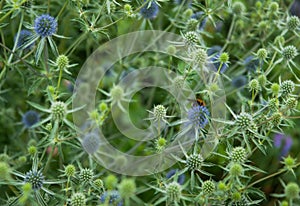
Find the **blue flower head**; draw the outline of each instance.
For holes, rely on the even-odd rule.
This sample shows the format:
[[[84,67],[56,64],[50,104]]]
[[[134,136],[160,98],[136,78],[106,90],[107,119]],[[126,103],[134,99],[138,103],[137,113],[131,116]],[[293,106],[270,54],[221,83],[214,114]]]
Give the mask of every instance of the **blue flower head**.
[[[178,171],[178,169],[173,169],[171,170],[166,174],[166,178],[169,179],[173,177]],[[185,176],[186,175],[182,174],[178,176],[177,182],[181,185],[183,185],[185,180]]]
[[[84,135],[83,142],[82,140],[82,145],[85,150],[88,154],[94,154],[99,148],[100,144],[99,133],[96,131],[92,131]]]
[[[100,202],[103,203],[109,203],[111,205],[123,206],[123,200],[122,202],[119,192],[117,190],[113,190],[111,191],[107,191],[103,193],[100,197]]]
[[[294,0],[294,1],[291,7],[290,6],[290,11],[291,15],[296,16],[298,16],[300,19],[300,0]]]
[[[32,33],[28,30],[24,29],[20,31],[18,41],[17,38],[18,34],[15,35],[14,40],[15,41],[17,41],[17,47],[20,47],[24,45],[28,40],[31,35],[32,37]],[[32,44],[30,45],[29,46],[24,49],[28,49],[27,48],[29,49],[34,45]]]
[[[293,142],[291,137],[289,136],[288,136],[281,134],[276,134],[274,137],[274,146],[277,148],[281,148],[280,156],[283,157],[287,156],[292,146],[292,144]]]
[[[255,72],[257,68],[259,65],[259,60],[257,59],[252,55],[248,56],[244,61],[244,65],[247,71],[251,72]]]
[[[159,11],[159,7],[156,2],[152,1],[151,2],[146,4],[140,11],[140,13],[144,18],[149,19],[153,19],[157,16]],[[149,5],[150,3],[150,7]]]
[[[35,19],[34,25],[34,29],[37,34],[42,37],[47,37],[52,35],[56,32],[57,28],[57,21],[51,16],[47,14],[43,14]]]
[[[201,18],[204,14],[204,12],[200,11],[195,13],[190,17],[197,20],[198,20],[202,19]],[[199,25],[199,30],[203,30],[206,25],[207,19],[207,17],[205,17],[201,22]]]
[[[34,190],[38,190],[41,189],[44,183],[44,177],[41,171],[35,171],[31,170],[25,174],[24,181],[26,183],[30,183],[32,185],[32,189]]]
[[[188,115],[189,123],[194,125],[195,127],[200,128],[204,128],[208,123],[208,118],[210,114],[208,110],[205,106],[195,105],[188,111]]]
[[[27,111],[22,117],[22,122],[26,128],[30,128],[34,125],[40,121],[40,117],[38,113],[35,111],[29,110],[31,111]]]
[[[207,51],[208,56],[215,55],[213,54],[219,53],[220,53],[220,52],[222,49],[222,47],[218,45],[213,45],[215,46],[210,47]]]
[[[236,88],[240,88],[246,85],[247,84],[247,80],[246,76],[239,76],[232,79],[232,86]]]

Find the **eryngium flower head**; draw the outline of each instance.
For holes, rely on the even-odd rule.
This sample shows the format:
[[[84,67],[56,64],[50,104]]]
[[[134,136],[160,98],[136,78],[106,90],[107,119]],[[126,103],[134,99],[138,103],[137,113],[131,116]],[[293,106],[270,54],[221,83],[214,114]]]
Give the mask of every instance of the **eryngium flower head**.
[[[86,204],[86,199],[84,194],[82,193],[76,193],[72,195],[71,198],[71,206],[85,206]]]
[[[238,1],[236,2],[232,5],[232,10],[234,14],[239,15],[241,15],[244,11],[245,13],[246,8],[244,4],[242,2]]]
[[[234,162],[238,162],[242,163],[245,162],[247,155],[246,150],[242,147],[235,147],[232,151],[230,155],[231,160]]]
[[[189,123],[193,124],[196,127],[204,128],[208,123],[208,118],[210,114],[208,110],[205,106],[195,105],[188,111],[188,115]]]
[[[203,161],[203,157],[199,154],[193,154],[189,156],[186,160],[186,166],[191,170],[199,170],[201,168]]]
[[[194,58],[195,64],[196,62],[199,66],[203,66],[207,63],[208,57],[208,56],[205,50],[201,48],[199,49],[197,49],[194,53]]]
[[[151,2],[146,4],[140,11],[140,13],[144,18],[149,19],[154,19],[157,15],[159,11],[159,7],[156,2],[152,1]]]
[[[284,59],[289,61],[290,60],[294,59],[298,54],[297,49],[295,46],[291,45],[284,47],[282,51],[282,55]]]
[[[220,71],[218,72],[223,73],[227,70],[228,66],[226,63],[222,63],[221,69],[220,67],[221,63],[220,62],[220,53],[217,53],[217,54],[211,57],[210,59],[214,66],[214,70],[217,72]]]
[[[103,193],[100,197],[100,202],[102,203],[106,203],[113,204],[118,206],[122,206],[123,204],[123,203],[120,196],[119,192],[117,190],[113,190],[111,191],[107,191]]]
[[[294,30],[298,29],[300,24],[300,21],[298,17],[296,16],[293,16],[289,17],[289,18],[287,22],[287,27],[288,29],[293,31]]]
[[[43,38],[46,37],[53,35],[56,32],[57,28],[57,21],[51,16],[47,14],[43,14],[35,19],[34,25],[34,29],[37,34]]]
[[[88,168],[85,168],[81,170],[79,176],[80,180],[83,182],[88,182],[92,181],[92,180],[94,176],[94,174],[92,170]]]
[[[238,163],[235,163],[231,165],[229,172],[231,176],[235,176],[236,177],[242,175],[244,171],[243,167]]]
[[[65,103],[64,102],[56,101],[58,102],[53,102],[51,106],[51,110],[52,116],[54,120],[62,120],[65,116],[67,111],[67,107]]]
[[[296,98],[292,97],[291,97],[289,98],[288,98],[285,104],[285,107],[289,109],[296,109],[296,108],[298,104],[298,100]]]
[[[153,113],[154,119],[158,121],[163,120],[165,119],[167,115],[166,116],[167,109],[162,105],[158,105],[154,107]]]
[[[260,85],[257,79],[254,79],[250,81],[248,87],[249,85],[250,91],[258,91],[260,89]]]
[[[71,177],[75,175],[76,171],[76,169],[74,165],[70,164],[66,166],[64,172],[67,177]]]
[[[291,182],[287,184],[285,188],[285,195],[287,199],[294,199],[299,198],[299,194],[300,190],[298,184],[293,182]]]
[[[22,117],[22,122],[26,128],[30,128],[34,125],[38,123],[40,121],[40,117],[38,113],[35,111],[29,110],[31,111],[27,111]]]
[[[221,53],[222,48],[218,45],[215,45],[213,46],[207,50],[207,55],[210,56],[210,60],[213,64],[214,66],[214,70],[217,72],[220,66],[221,58],[220,59]],[[226,52],[225,55],[226,53],[228,58],[227,61],[223,62],[222,67],[220,69],[220,73],[224,73],[228,67],[229,66],[225,63],[227,62],[229,58],[228,54]]]
[[[287,95],[292,94],[290,93],[294,92],[295,88],[295,86],[294,82],[290,80],[285,80],[287,81],[283,81],[280,86],[280,88],[282,95],[286,96]]]
[[[120,196],[123,198],[128,198],[133,197],[136,191],[136,184],[134,180],[132,179],[123,179],[119,185],[118,188],[120,192]]]
[[[208,195],[213,193],[215,190],[215,185],[213,181],[209,180],[205,181],[204,181],[202,185],[202,187],[203,193]]]
[[[185,43],[189,46],[194,45],[198,43],[199,43],[199,37],[197,33],[193,31],[190,31],[184,34]]]
[[[68,67],[69,63],[69,60],[67,56],[63,55],[59,55],[56,60],[56,63],[59,69],[63,69]]]
[[[31,170],[25,174],[24,182],[26,183],[30,183],[32,185],[32,189],[34,190],[38,190],[43,186],[44,182],[44,177],[41,171],[33,171]]]
[[[249,126],[253,123],[252,116],[249,114],[244,112],[242,113],[241,114],[237,116],[235,123],[240,129],[247,129],[251,127]]]
[[[179,202],[181,198],[181,189],[182,191],[181,185],[176,182],[173,182],[171,183],[166,186],[166,190],[167,198],[172,202]]]
[[[15,35],[14,40],[15,41],[17,41],[17,47],[20,47],[24,45],[28,40],[31,35],[32,37],[32,35],[31,31],[24,29],[20,31],[18,41],[17,38],[17,34]],[[29,46],[24,49],[28,49],[27,48],[29,49],[34,45],[32,44],[30,45]]]

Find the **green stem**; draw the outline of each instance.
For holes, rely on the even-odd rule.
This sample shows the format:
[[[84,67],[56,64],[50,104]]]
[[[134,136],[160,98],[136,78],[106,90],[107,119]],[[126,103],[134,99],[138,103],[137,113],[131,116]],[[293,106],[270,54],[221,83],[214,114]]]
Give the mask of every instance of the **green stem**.
[[[0,74],[0,80],[1,80],[5,73],[7,69],[7,68],[6,64]]]
[[[84,33],[70,46],[66,52],[66,56],[71,56],[69,55],[73,52],[77,45],[79,45],[85,36],[86,36],[87,32]]]
[[[258,180],[250,184],[241,190],[245,190],[255,185],[268,179],[274,177],[283,173],[289,170],[286,168],[283,169],[279,170],[279,171],[269,175],[263,178],[261,178]],[[300,162],[294,166],[295,168],[299,166],[300,166]]]
[[[231,23],[229,31],[227,36],[226,41],[221,51],[222,52],[225,50],[229,43],[232,35],[235,23],[236,17],[236,15],[234,15],[232,20]]]
[[[273,63],[276,57],[277,53],[276,50],[271,60],[267,69],[266,70],[265,75],[267,76],[272,70],[275,65]]]
[[[65,1],[64,5],[63,6],[59,12],[56,18],[59,19],[60,16],[66,7],[68,2],[69,1]]]
[[[63,68],[60,68],[59,78],[58,81],[56,89],[56,93],[55,98],[56,100],[58,96],[58,93],[61,83],[62,76],[63,72]]]
[[[215,82],[217,77],[218,76],[219,76],[221,68],[222,68],[223,63],[221,62],[219,66],[218,70],[213,80],[213,82]]]
[[[19,38],[21,29],[23,24],[23,18],[24,16],[22,12],[21,17],[21,19],[19,25],[18,32],[15,43],[14,44],[14,48],[13,46],[12,52],[9,57],[7,64],[10,65],[10,63],[12,60],[14,54],[17,48]]]
[[[50,11],[50,1],[52,0],[48,0],[48,5],[47,12],[49,15]]]
[[[50,72],[49,71],[48,58],[49,60],[48,55],[49,57],[48,48],[47,41],[45,41],[44,50],[44,59],[47,73],[47,77],[48,76]]]
[[[11,10],[4,15],[0,20],[0,22],[1,22],[15,10],[13,9]]]
[[[45,174],[46,172],[47,171],[52,158],[54,152],[55,146],[54,144],[51,148],[51,150],[48,157],[44,170]]]

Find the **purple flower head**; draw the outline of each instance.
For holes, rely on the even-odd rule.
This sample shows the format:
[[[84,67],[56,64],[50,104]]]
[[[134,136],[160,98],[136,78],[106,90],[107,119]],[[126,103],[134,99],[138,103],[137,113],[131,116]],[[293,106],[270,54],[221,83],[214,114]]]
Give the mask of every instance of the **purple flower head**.
[[[43,38],[46,37],[53,35],[56,32],[57,28],[57,22],[54,17],[51,16],[47,14],[43,14],[43,15],[37,17],[34,22],[34,29],[37,34]]]
[[[247,57],[246,58],[244,61],[244,65],[247,71],[250,72],[255,72],[257,68],[259,65],[259,60],[257,59],[252,55],[251,55]]]
[[[40,120],[40,116],[36,111],[30,110],[31,111],[27,111],[22,117],[22,122],[26,128],[30,128],[34,125],[38,123]]]
[[[279,149],[281,149],[281,155],[279,156],[283,157],[287,156],[292,146],[293,141],[291,137],[289,136],[288,136],[281,134],[276,134],[274,137],[274,146]]]
[[[236,88],[240,88],[246,85],[247,84],[247,80],[246,76],[238,76],[232,79],[232,86]]]
[[[224,23],[222,21],[218,21],[216,24],[216,29],[215,27],[216,31],[217,32],[221,32],[224,27]]]
[[[27,42],[32,35],[31,31],[24,29],[20,31],[18,41],[17,38],[18,34],[15,35],[14,40],[15,41],[17,41],[17,46],[18,48],[22,46],[27,43]],[[31,44],[24,49],[31,49],[34,44],[33,43]]]
[[[157,17],[159,11],[159,7],[156,2],[152,1],[148,3],[140,10],[140,14],[145,18],[148,19],[152,19],[156,18],[156,15]]]
[[[210,115],[209,111],[208,110],[205,106],[195,105],[193,105],[191,109],[188,112],[188,116],[189,122],[187,123],[192,124],[193,124],[194,127],[199,128],[204,128],[208,123],[208,118]]]
[[[215,45],[211,47],[207,50],[207,54],[210,56],[220,53],[220,52],[222,49],[222,47],[218,45]]]
[[[294,0],[294,1],[290,9],[290,11],[291,15],[298,16],[300,19],[300,0]]]
[[[109,205],[123,206],[123,200],[122,202],[119,192],[117,190],[113,190],[111,191],[107,191],[103,193],[100,197],[100,202],[103,203],[109,203]]]
[[[64,83],[68,91],[72,93],[74,92],[74,86],[70,81],[66,80],[65,79]]]
[[[178,171],[178,169],[174,169],[170,170],[166,175],[166,178],[169,179],[173,177]],[[179,175],[177,178],[177,182],[181,185],[183,185],[185,180],[185,175],[183,174]]]
[[[200,11],[195,13],[190,17],[194,19],[195,19],[199,21],[204,14],[204,12]],[[203,30],[205,28],[207,20],[207,17],[205,17],[201,22],[199,25],[199,30]]]

